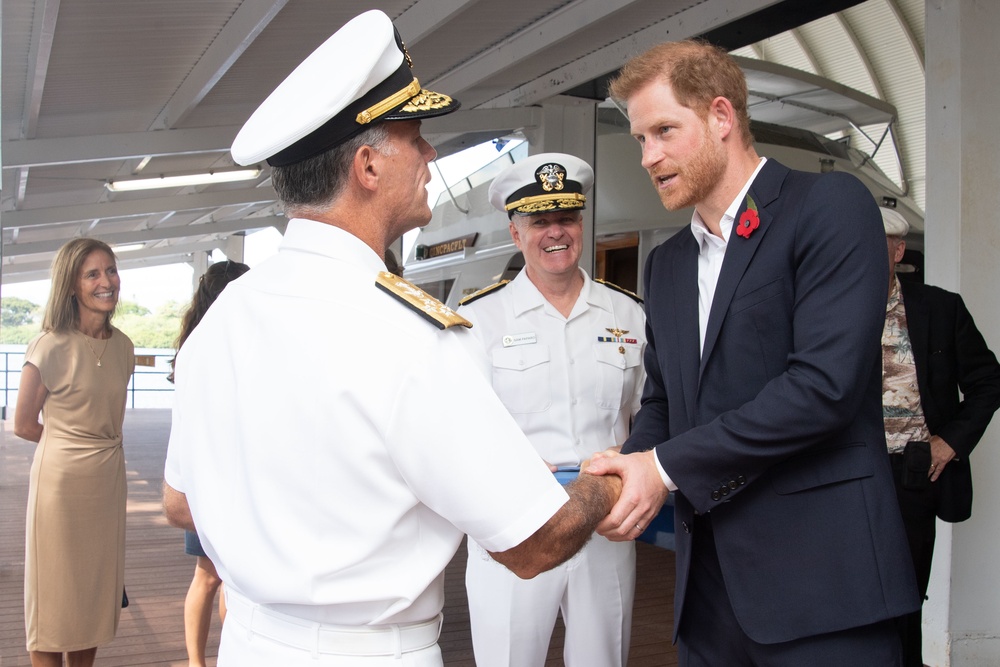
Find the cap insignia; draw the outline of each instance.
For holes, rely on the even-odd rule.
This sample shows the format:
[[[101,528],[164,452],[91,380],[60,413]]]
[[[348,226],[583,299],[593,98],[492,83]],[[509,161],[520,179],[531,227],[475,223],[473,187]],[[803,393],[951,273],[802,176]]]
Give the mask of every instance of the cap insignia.
[[[424,89],[417,94],[404,106],[400,109],[400,113],[412,113],[439,109],[447,107],[452,104],[453,100],[450,96]]]
[[[455,326],[472,327],[471,323],[453,310],[408,281],[386,271],[382,271],[377,275],[376,286],[394,297],[422,316],[440,329],[445,329]]]
[[[414,68],[413,62],[407,50],[404,42],[400,38],[400,45],[405,59],[410,69]]]
[[[565,187],[564,182],[566,175],[566,170],[563,166],[556,163],[550,163],[542,166],[536,171],[536,176],[539,180],[542,188],[545,192],[560,191]]]

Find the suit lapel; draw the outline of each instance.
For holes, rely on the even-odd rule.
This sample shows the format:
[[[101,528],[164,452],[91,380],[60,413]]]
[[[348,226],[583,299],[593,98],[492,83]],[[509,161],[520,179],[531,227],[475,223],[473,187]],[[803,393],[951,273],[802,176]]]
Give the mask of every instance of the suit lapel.
[[[673,297],[675,306],[674,326],[678,343],[680,375],[687,414],[690,425],[695,423],[695,402],[698,391],[700,339],[698,323],[699,319],[698,304],[698,245],[688,228],[685,232],[688,236],[670,263],[672,274]]]
[[[768,160],[755,179],[748,192],[757,206],[760,223],[758,228],[754,230],[746,238],[737,234],[737,229],[740,218],[747,209],[747,199],[743,201],[737,214],[728,242],[707,325],[704,346],[701,356],[699,379],[714,348],[733,297],[757,249],[771,226],[773,215],[766,208],[775,201],[780,190],[780,185],[789,170],[773,160]]]

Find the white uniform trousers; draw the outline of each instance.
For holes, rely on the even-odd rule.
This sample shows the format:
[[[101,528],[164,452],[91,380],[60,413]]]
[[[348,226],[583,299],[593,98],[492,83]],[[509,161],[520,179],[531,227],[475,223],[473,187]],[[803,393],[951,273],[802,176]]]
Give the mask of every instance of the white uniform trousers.
[[[595,534],[578,554],[560,566],[529,580],[522,580],[491,558],[482,547],[470,538],[466,578],[472,634],[477,667],[543,667],[557,614],[561,610],[566,630],[563,658],[566,667],[619,667],[627,663],[630,641],[635,581],[635,551],[633,542],[615,543]]]
[[[222,633],[217,664],[224,667],[443,667],[442,655],[437,642],[441,626],[440,617],[424,623],[401,626],[357,627],[333,626],[310,622],[255,605],[244,597],[227,588],[227,614]]]

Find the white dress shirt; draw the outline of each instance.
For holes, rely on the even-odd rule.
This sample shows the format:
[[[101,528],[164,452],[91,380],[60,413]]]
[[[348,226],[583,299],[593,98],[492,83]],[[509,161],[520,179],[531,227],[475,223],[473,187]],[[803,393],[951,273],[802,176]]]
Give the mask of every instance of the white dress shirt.
[[[634,299],[592,281],[581,268],[584,284],[568,318],[547,301],[522,270],[511,283],[460,308],[459,313],[474,323],[472,332],[480,341],[492,361],[492,386],[543,459],[554,465],[577,465],[594,453],[624,442],[628,435],[631,417],[638,411],[645,375],[641,364],[645,345],[645,320],[643,310]]]

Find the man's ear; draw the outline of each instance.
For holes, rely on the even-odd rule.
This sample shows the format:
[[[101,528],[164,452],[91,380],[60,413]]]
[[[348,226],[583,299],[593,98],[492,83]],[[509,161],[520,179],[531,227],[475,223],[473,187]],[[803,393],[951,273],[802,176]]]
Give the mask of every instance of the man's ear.
[[[726,138],[732,131],[735,124],[736,114],[731,102],[726,97],[718,96],[709,103],[708,117],[710,121],[714,121],[714,125],[720,139]]]
[[[906,246],[905,240],[900,238],[896,241],[894,255],[894,262],[898,264],[902,261]]]
[[[352,172],[355,178],[364,189],[373,191],[377,188],[381,167],[378,159],[381,155],[369,145],[363,145],[355,152],[352,164]]]
[[[516,222],[516,216],[510,219],[509,224],[509,230],[516,247],[520,250],[521,248],[520,237]]]

